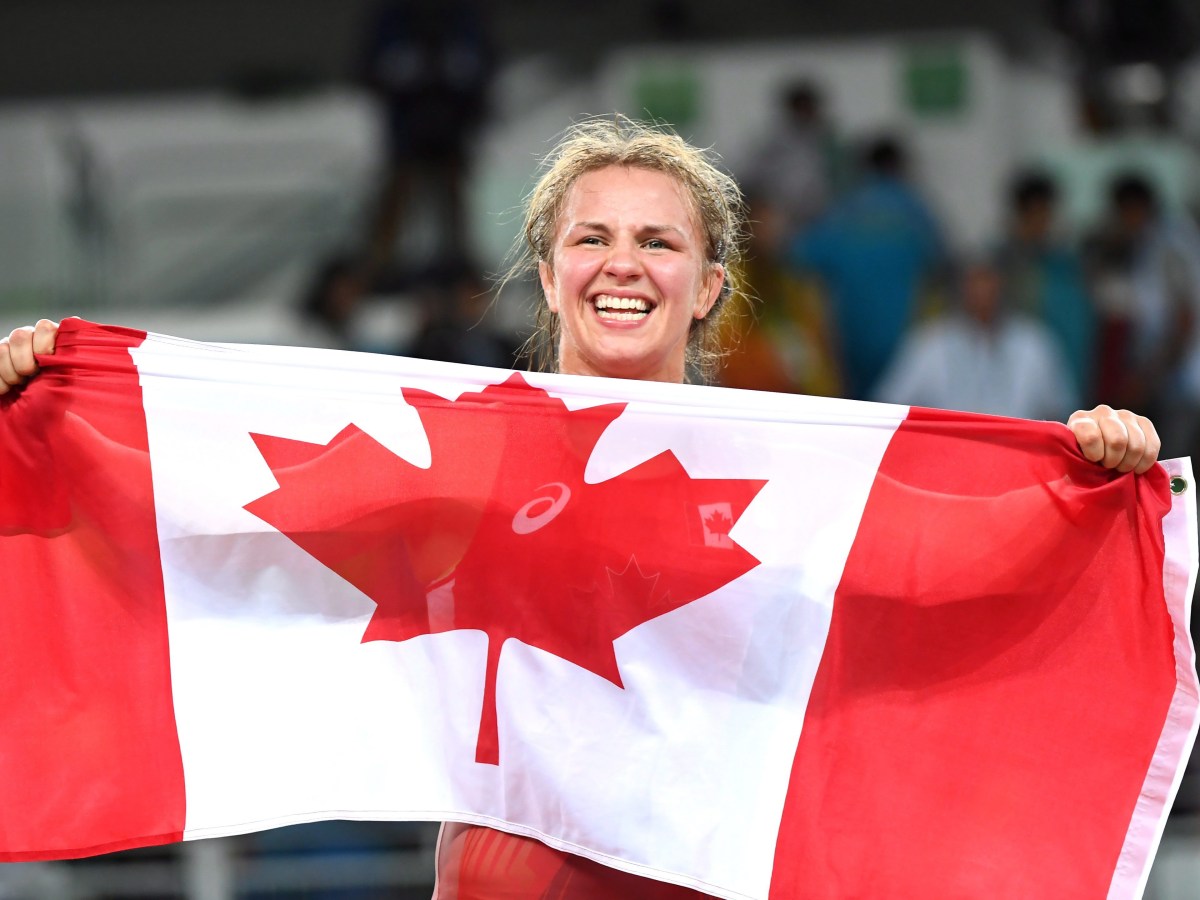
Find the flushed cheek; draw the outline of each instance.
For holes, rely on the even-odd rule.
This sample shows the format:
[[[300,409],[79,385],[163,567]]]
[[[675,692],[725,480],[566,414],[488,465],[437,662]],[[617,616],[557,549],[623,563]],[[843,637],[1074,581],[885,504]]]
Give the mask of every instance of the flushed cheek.
[[[561,313],[567,313],[573,308],[577,308],[586,304],[584,288],[586,284],[586,280],[579,277],[577,273],[559,269],[554,288],[552,307],[558,307],[557,311]]]

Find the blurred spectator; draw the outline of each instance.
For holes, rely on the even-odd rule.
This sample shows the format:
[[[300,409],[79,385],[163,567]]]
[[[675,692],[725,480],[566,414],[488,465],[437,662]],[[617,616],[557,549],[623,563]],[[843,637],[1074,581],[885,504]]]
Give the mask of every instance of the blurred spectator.
[[[824,115],[824,102],[818,86],[807,79],[788,83],[781,92],[777,116],[773,117],[774,125],[754,150],[740,179],[746,192],[760,198],[756,228],[766,229],[765,236],[790,234],[810,224],[829,204],[842,181],[843,155],[839,142]]]
[[[324,262],[317,270],[301,303],[300,311],[305,322],[316,330],[313,343],[344,349],[356,349],[350,336],[353,319],[359,308],[366,287],[363,274],[355,261],[350,256],[335,256]]]
[[[834,203],[827,213],[789,242],[786,259],[796,268],[819,276],[829,294],[834,327],[847,397],[868,397],[914,315],[922,286],[943,260],[943,243],[935,216],[915,187],[907,181],[905,152],[896,140],[884,137],[869,144],[864,155],[864,175],[860,184]]]
[[[377,98],[383,115],[386,143],[386,172],[367,241],[367,275],[372,276],[389,262],[416,187],[434,192],[444,224],[434,256],[469,252],[465,189],[473,141],[487,113],[488,87],[495,65],[491,38],[481,12],[471,0],[390,0],[379,5],[372,18],[360,77]]]
[[[1107,218],[1087,243],[1087,267],[1102,318],[1097,393],[1111,404],[1137,409],[1157,421],[1167,456],[1190,452],[1200,404],[1200,332],[1196,318],[1200,305],[1200,233],[1189,218],[1164,212],[1153,184],[1138,172],[1119,174],[1111,184]]]
[[[826,297],[814,279],[801,277],[782,264],[761,228],[763,201],[752,194],[747,196],[749,219],[753,227],[748,244],[743,279],[748,294],[756,303],[746,302],[739,315],[729,317],[725,343],[728,349],[723,360],[720,381],[725,386],[748,389],[836,396],[841,393],[841,382],[829,322]]]
[[[1026,171],[1015,179],[1010,190],[1008,230],[997,251],[997,261],[1002,271],[1012,309],[1042,321],[1058,339],[1066,355],[1076,390],[1085,405],[1091,405],[1097,320],[1096,310],[1087,289],[1081,256],[1056,230],[1059,196],[1056,184],[1047,174]]]
[[[1109,132],[1127,125],[1150,124],[1162,127],[1171,126],[1172,90],[1178,68],[1200,44],[1200,18],[1193,0],[1048,0],[1050,20],[1071,42],[1076,56],[1078,95],[1084,123],[1095,132]]]
[[[1077,396],[1060,346],[1048,329],[1036,319],[1005,307],[1003,276],[992,262],[975,261],[965,267],[959,287],[957,309],[917,326],[906,338],[874,393],[874,400],[1025,418],[1063,420],[1077,407]]]
[[[430,267],[422,276],[415,290],[422,310],[422,322],[411,343],[401,350],[404,356],[509,369],[513,367],[518,349],[515,341],[497,331],[486,316],[492,297],[483,275],[464,259],[452,259]]]

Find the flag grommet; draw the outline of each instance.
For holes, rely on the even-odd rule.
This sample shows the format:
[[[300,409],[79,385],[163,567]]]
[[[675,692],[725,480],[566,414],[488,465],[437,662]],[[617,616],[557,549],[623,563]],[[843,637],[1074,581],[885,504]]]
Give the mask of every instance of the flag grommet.
[[[1173,495],[1180,495],[1186,492],[1188,488],[1188,481],[1184,477],[1176,475],[1170,478],[1170,490]]]

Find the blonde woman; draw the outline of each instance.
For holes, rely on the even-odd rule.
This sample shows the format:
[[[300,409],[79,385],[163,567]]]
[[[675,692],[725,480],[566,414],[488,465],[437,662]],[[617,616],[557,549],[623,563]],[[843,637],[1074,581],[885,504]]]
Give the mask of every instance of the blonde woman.
[[[541,289],[538,356],[542,366],[568,374],[680,382],[690,370],[704,374],[714,363],[719,320],[736,285],[743,226],[742,204],[737,186],[700,151],[670,132],[619,118],[586,123],[571,130],[545,161],[543,175],[527,201],[521,267],[536,270]],[[696,891],[639,878],[551,848],[535,840],[473,825],[447,824],[439,841],[437,900],[587,900],[616,897],[661,900],[703,896]],[[1151,422],[1132,413],[1103,406],[1073,414],[1068,422],[1086,458],[1121,471],[1146,472],[1158,458],[1159,441]],[[37,372],[36,355],[53,353],[58,324],[45,320],[0,340],[0,394],[13,389]]]

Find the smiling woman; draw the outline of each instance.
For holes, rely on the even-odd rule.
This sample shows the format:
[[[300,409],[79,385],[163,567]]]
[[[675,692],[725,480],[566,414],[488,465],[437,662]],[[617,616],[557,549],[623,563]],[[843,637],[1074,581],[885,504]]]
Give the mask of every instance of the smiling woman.
[[[542,178],[528,199],[523,248],[513,274],[536,270],[546,303],[539,303],[535,355],[539,367],[563,372],[681,382],[689,365],[704,378],[711,377],[719,357],[717,336],[727,299],[738,290],[734,274],[742,251],[744,212],[738,185],[697,149],[672,133],[618,116],[576,125],[545,161]]]
[[[696,149],[672,133],[617,117],[576,125],[546,160],[543,176],[528,199],[523,248],[509,277],[536,270],[544,296],[538,307],[534,357],[540,368],[572,374],[677,382],[684,381],[688,366],[710,378],[719,358],[717,339],[721,315],[736,287],[732,278],[741,254],[744,214],[739,187]],[[439,841],[435,900],[604,900],[618,896],[643,900],[682,900],[706,896],[688,888],[638,877],[552,848],[536,840],[478,826],[447,823]]]
[[[551,153],[541,180],[529,198],[521,261],[512,273],[537,271],[545,302],[540,304],[541,365],[564,373],[682,382],[688,367],[712,371],[718,320],[731,294],[741,245],[742,205],[736,185],[695,149],[674,134],[619,119],[580,125]],[[438,900],[599,900],[612,897],[675,900],[703,895],[682,887],[641,878],[550,847],[539,841],[474,825],[451,824],[444,828],[438,851]],[[1103,406],[1071,416],[1070,428],[1085,458],[1123,472],[1144,473],[1155,465],[1160,446],[1152,424],[1141,416]],[[43,319],[35,328],[19,329],[0,341],[0,395],[16,390],[38,371],[37,357],[54,353],[58,324]],[[512,529],[533,534],[560,512],[570,488],[554,480],[538,488],[538,495],[516,511]],[[436,538],[436,527],[423,525]]]
[[[583,175],[570,192],[554,244],[551,260],[539,263],[539,273],[548,309],[559,317],[560,331],[558,366],[561,372],[676,382],[682,381],[690,323],[707,317],[719,295],[724,281],[724,266],[704,258],[704,243],[694,213],[680,185],[672,177],[659,172],[612,166]]]

